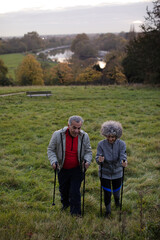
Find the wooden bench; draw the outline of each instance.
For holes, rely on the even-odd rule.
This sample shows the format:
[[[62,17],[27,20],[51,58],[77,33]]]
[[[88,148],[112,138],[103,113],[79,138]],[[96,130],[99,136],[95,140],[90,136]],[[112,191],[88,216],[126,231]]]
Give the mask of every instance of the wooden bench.
[[[52,95],[52,92],[50,91],[28,91],[30,92],[26,92],[26,95],[30,97],[33,97],[44,96],[48,97]]]

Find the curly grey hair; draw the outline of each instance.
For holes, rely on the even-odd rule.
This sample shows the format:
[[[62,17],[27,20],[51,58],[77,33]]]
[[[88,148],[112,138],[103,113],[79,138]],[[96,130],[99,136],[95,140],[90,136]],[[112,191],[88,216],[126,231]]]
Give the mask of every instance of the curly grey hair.
[[[82,117],[78,116],[71,116],[68,121],[69,126],[71,126],[72,122],[74,121],[78,123],[81,122],[83,125],[84,119],[83,121]]]
[[[103,123],[101,127],[101,134],[106,137],[110,135],[113,135],[117,137],[118,138],[120,138],[122,135],[122,129],[123,131],[121,123],[116,121],[107,121]]]

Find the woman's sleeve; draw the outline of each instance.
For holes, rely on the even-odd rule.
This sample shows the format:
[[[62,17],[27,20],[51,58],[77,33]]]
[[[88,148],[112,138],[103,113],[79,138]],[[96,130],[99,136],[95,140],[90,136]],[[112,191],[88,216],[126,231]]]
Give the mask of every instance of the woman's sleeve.
[[[99,162],[99,156],[104,156],[102,146],[101,147],[100,143],[99,141],[97,148],[96,160],[97,164],[101,164]]]
[[[126,145],[124,141],[122,141],[120,145],[120,158],[119,156],[120,160],[121,164],[122,162],[123,161],[127,161],[127,156],[126,149]]]

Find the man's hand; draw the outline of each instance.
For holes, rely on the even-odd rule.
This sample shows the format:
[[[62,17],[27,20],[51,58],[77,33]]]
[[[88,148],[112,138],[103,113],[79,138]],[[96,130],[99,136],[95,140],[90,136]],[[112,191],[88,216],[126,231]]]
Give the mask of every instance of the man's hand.
[[[90,164],[89,163],[85,161],[85,170],[87,170]],[[82,164],[82,165],[84,169],[84,160]]]
[[[87,162],[85,162],[85,169],[87,170],[90,164]]]
[[[55,163],[53,163],[52,166],[54,170],[57,168],[57,164]]]

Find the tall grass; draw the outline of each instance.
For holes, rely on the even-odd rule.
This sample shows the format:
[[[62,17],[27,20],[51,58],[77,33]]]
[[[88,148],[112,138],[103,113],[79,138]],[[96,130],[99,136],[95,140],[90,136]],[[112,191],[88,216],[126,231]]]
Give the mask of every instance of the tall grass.
[[[96,87],[90,86],[72,86],[68,87],[48,87],[52,92],[54,96],[48,98],[44,97],[29,98],[25,94],[12,96],[0,97],[0,137],[0,232],[0,239],[7,240],[11,239],[15,240],[34,239],[39,240],[62,239],[66,240],[71,239],[75,240],[82,239],[88,240],[95,239],[124,239],[129,240],[158,239],[159,233],[159,175],[160,143],[159,139],[160,135],[160,99],[159,88],[136,86],[130,86],[126,87],[118,86],[100,86]],[[66,125],[70,115],[76,115],[81,115],[85,120],[83,129],[89,133],[93,154],[93,161],[86,174],[85,214],[83,218],[70,217],[69,211],[64,212],[60,212],[61,206],[57,182],[56,189],[56,205],[52,208],[52,200],[54,177],[54,173],[50,166],[46,152],[53,131],[61,128]],[[119,223],[119,211],[115,209],[113,201],[112,202],[112,215],[110,220],[100,217],[99,204],[100,206],[100,188],[98,176],[98,169],[95,159],[97,143],[104,138],[100,135],[100,128],[102,123],[107,120],[117,120],[122,123],[124,130],[122,138],[127,143],[128,166],[125,170],[122,221]],[[0,88],[0,93],[9,92],[19,92],[28,91],[28,87],[17,88]],[[36,88],[32,87],[32,90],[36,89],[43,90],[40,86]],[[105,211],[103,203],[103,212]]]

